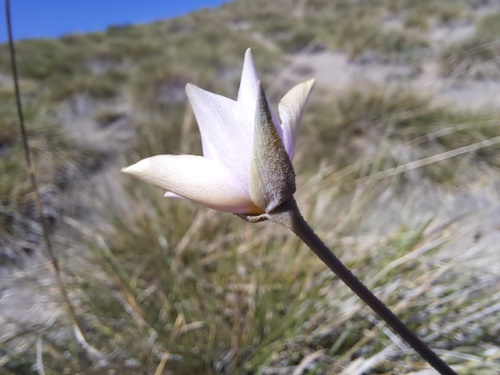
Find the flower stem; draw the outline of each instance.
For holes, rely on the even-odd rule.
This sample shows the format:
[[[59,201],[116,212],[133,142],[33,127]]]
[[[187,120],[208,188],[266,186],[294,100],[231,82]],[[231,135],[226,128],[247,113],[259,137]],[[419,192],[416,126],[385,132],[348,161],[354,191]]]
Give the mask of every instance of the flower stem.
[[[443,375],[457,375],[455,371],[448,366],[442,359],[419,338],[381,301],[347,268],[343,264],[321,240],[315,233],[302,216],[296,203],[293,197],[292,197],[278,208],[267,215],[268,219],[289,229],[301,239],[340,279],[397,333],[437,371]]]

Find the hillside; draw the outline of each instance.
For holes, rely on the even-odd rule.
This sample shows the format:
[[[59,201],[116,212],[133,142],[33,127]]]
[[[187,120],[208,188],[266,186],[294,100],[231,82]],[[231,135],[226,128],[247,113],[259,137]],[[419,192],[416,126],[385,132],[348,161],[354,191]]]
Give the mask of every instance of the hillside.
[[[66,285],[89,344],[104,354],[97,358],[76,340],[44,248],[17,127],[7,45],[0,49],[0,374],[36,374],[62,374],[433,374],[426,364],[414,354],[307,249],[285,231],[267,222],[251,225],[234,216],[163,198],[163,192],[119,173],[120,168],[146,157],[159,154],[201,153],[199,132],[184,91],[187,82],[232,98],[236,98],[244,52],[250,46],[260,75],[273,106],[292,85],[312,77],[318,81],[305,114],[294,163],[297,176],[297,200],[306,218],[337,255],[460,374],[494,374],[500,372],[500,253],[497,247],[500,236],[500,0],[451,0],[427,1],[385,0],[377,2],[337,0],[243,0],[154,24],[112,26],[105,32],[17,42],[23,101],[42,197]]]

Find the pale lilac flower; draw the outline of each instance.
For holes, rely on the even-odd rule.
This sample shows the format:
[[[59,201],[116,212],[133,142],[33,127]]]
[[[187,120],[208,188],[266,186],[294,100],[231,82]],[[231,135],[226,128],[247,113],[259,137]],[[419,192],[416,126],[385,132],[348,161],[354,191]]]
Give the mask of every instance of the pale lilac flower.
[[[276,206],[277,202],[270,202],[268,191],[274,189],[273,182],[269,181],[271,188],[263,188],[268,179],[281,174],[280,168],[288,163],[293,175],[293,169],[290,162],[293,156],[303,108],[313,86],[314,80],[305,81],[291,89],[282,99],[279,105],[281,125],[269,108],[255,69],[250,48],[245,56],[238,97],[236,101],[204,90],[192,84],[186,86],[187,96],[192,106],[201,133],[203,156],[187,155],[159,155],[147,158],[122,170],[126,173],[167,190],[166,196],[179,196],[216,210],[239,214],[261,214]],[[277,145],[277,150],[284,148],[282,154],[287,155],[286,161],[276,164],[263,173],[262,168],[266,169],[267,161],[262,160],[261,143]],[[256,131],[256,126],[263,126],[259,118],[273,124],[272,129],[266,133]],[[256,140],[254,145],[254,138],[269,137],[270,133],[279,135],[268,141]],[[292,180],[293,185],[292,194],[296,189]],[[269,152],[264,157],[268,158]]]

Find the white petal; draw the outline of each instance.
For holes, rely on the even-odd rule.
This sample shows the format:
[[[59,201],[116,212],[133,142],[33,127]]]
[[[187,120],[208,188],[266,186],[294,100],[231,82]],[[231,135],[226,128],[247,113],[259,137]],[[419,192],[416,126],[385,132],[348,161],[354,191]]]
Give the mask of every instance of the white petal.
[[[302,114],[305,104],[315,82],[315,80],[311,79],[297,85],[288,92],[282,99],[279,104],[279,112],[282,124],[283,132],[283,136],[285,148],[291,160],[293,158],[297,136],[299,131]]]
[[[237,101],[247,107],[247,110],[253,112],[255,117],[255,112],[259,89],[258,86],[259,78],[254,63],[251,48],[247,48],[245,54],[242,72]],[[273,112],[271,106],[269,105],[270,110],[279,135],[283,139],[282,129],[277,118]]]
[[[180,199],[184,200],[185,198],[181,196],[180,196],[177,194],[167,191],[164,195],[165,198],[171,198]]]
[[[187,95],[190,101],[200,129],[204,156],[221,164],[239,178],[242,184],[248,186],[248,174],[253,142],[253,128],[255,113],[255,105],[252,110],[236,101],[206,91],[189,83],[186,87]]]
[[[216,210],[234,213],[252,213],[260,210],[252,202],[246,188],[240,184],[237,178],[220,164],[200,156],[188,155],[159,155],[144,159],[135,164],[123,169],[122,172],[132,175],[146,182],[153,184],[180,196]]]
[[[255,106],[257,102],[258,90],[257,83],[259,79],[254,65],[252,54],[250,48],[248,48],[245,53],[245,54],[240,84],[237,101],[246,105],[251,105]]]

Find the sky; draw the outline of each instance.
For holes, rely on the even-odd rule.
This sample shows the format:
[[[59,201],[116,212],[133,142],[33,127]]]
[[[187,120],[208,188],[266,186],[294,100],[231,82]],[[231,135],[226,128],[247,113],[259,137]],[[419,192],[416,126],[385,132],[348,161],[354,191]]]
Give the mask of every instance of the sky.
[[[116,25],[146,23],[167,18],[172,18],[203,8],[216,7],[230,0],[10,0],[14,36],[16,40],[29,38],[58,37],[70,33],[84,33],[104,30],[111,25]],[[0,43],[7,42],[7,35],[5,19],[5,6],[2,0],[0,27]]]

